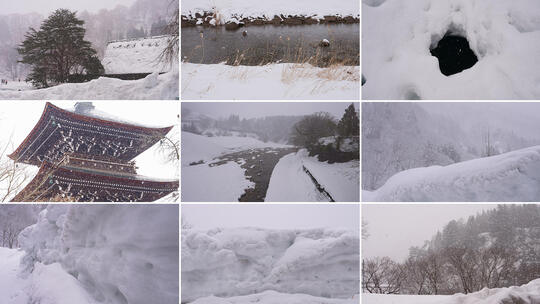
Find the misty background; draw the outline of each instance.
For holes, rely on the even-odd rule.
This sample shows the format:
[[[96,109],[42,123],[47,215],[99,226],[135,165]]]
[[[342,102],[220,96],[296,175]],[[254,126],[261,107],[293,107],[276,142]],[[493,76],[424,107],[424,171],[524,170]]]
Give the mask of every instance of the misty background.
[[[423,103],[405,102],[387,103],[362,103],[362,189],[375,190],[382,186],[390,177],[401,171],[413,168],[437,165],[447,165],[472,159],[490,156],[540,144],[540,104],[513,102],[502,103],[496,102],[468,102],[464,103],[452,102]]]
[[[344,102],[313,102],[309,103],[301,102],[276,103],[272,102],[236,102],[232,103],[211,102],[207,103],[182,103],[182,131],[209,136],[229,136],[233,135],[253,137],[265,142],[269,141],[279,143],[289,143],[292,127],[306,115],[310,115],[319,112],[328,112],[336,121],[342,118],[346,108],[351,104]],[[358,113],[359,104],[355,102],[355,108]]]
[[[191,228],[205,230],[215,228],[229,228],[252,227],[271,229],[303,229],[324,228],[345,229],[360,232],[360,206],[356,204],[314,205],[297,204],[287,205],[280,204],[272,205],[244,204],[240,205],[236,204],[217,205],[215,204],[199,204],[195,205],[182,205],[182,224],[189,223]]]
[[[26,33],[31,27],[38,29],[41,23],[46,18],[56,9],[63,8],[77,11],[77,17],[85,22],[86,35],[85,39],[91,42],[101,59],[108,42],[116,40],[155,36],[164,34],[164,28],[178,6],[178,0],[98,0],[94,1],[74,0],[62,0],[44,1],[36,0],[14,1],[2,0],[0,15],[0,78],[12,80],[24,79],[29,72],[28,66],[18,63],[19,57],[16,48],[24,39]]]

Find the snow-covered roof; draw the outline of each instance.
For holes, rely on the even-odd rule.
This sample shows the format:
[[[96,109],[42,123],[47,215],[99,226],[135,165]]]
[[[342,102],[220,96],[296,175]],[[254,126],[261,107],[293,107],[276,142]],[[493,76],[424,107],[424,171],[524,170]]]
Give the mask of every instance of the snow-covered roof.
[[[105,53],[102,63],[105,69],[105,74],[120,74],[141,73],[166,72],[170,71],[172,65],[163,62],[159,60],[161,54],[166,47],[171,36],[156,36],[152,37],[113,41],[108,44]]]

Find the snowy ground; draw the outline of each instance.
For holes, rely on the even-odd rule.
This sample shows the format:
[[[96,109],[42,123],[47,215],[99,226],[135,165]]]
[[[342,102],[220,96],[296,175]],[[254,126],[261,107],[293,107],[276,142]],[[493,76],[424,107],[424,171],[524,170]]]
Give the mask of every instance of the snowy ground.
[[[402,1],[397,0],[363,0],[362,15],[363,74],[367,81],[363,88],[363,99],[410,99],[415,96],[424,99],[540,99],[540,70],[534,62],[540,53],[540,21],[538,14],[540,3],[536,0],[480,0],[476,1],[462,0],[439,1],[431,0]],[[465,36],[478,59],[477,63],[471,68],[447,77],[440,72],[437,59],[430,54],[430,46],[434,46],[445,34],[449,29],[453,32]]]
[[[224,297],[233,297],[241,295],[256,294],[243,298],[231,298],[225,299],[207,298],[195,303],[245,303],[250,300],[257,302],[262,299],[263,303],[298,303],[285,301],[285,299],[307,299],[309,303],[351,303],[345,300],[335,302],[328,300],[324,302],[318,302],[306,295],[329,298],[350,299],[359,292],[359,232],[342,230],[322,229],[294,230],[272,230],[256,228],[233,228],[223,229],[217,228],[208,231],[198,230],[182,230],[182,302],[188,302],[213,295]],[[293,294],[298,293],[305,295],[283,295],[273,292],[255,295],[267,290]]]
[[[352,161],[345,163],[340,163],[330,164],[318,161],[316,157],[309,157],[306,150],[302,150],[297,153],[287,155],[280,160],[273,171],[266,197],[266,201],[270,202],[295,201],[309,202],[318,201],[328,201],[328,197],[320,193],[310,178],[304,170],[302,166],[304,166],[308,169],[318,182],[332,197],[335,201],[342,202],[359,202],[359,161]]]
[[[355,66],[341,66],[325,68],[320,68],[305,64],[272,64],[261,66],[232,66],[221,64],[204,64],[182,63],[182,81],[181,86],[182,100],[221,99],[245,100],[250,99],[331,99],[348,100],[359,99],[360,82],[359,67]]]
[[[21,91],[30,90],[33,88],[31,84],[24,81],[16,82],[18,81],[8,81],[8,83],[6,84],[0,84],[0,93],[1,95],[3,91]]]
[[[179,98],[178,86],[179,82],[179,72],[170,72],[160,75],[156,73],[148,75],[146,78],[138,80],[123,80],[103,77],[84,83],[79,83],[63,84],[49,88],[20,91],[5,91],[0,89],[0,100],[105,100],[133,100],[137,99],[156,100],[173,100]]]
[[[214,158],[224,154],[256,148],[273,147],[286,147],[288,146],[269,142],[265,143],[254,138],[249,137],[223,136],[209,137],[186,132],[182,132],[182,176],[181,180],[182,196],[182,201],[237,201],[239,197],[243,194],[245,190],[253,185],[246,177],[244,171],[237,162],[229,162],[222,165],[210,167],[208,164]],[[196,165],[190,165],[190,163],[198,162],[203,160],[203,163]]]
[[[198,13],[202,15],[205,12],[216,12],[219,18],[216,18],[216,24],[224,24],[228,22],[234,22],[245,17],[248,18],[259,18],[272,19],[275,15],[310,16],[317,19],[321,19],[327,15],[352,16],[358,19],[360,10],[358,1],[342,0],[335,1],[319,0],[297,0],[295,1],[283,0],[261,1],[255,2],[251,0],[183,0],[181,3],[182,15],[196,18],[195,14]]]
[[[362,294],[362,304],[508,304],[512,303],[527,304],[535,304],[540,303],[540,278],[522,286],[515,286],[508,288],[484,289],[478,292],[466,295],[462,294],[458,294],[450,296],[433,296],[411,295],[391,295],[369,294]]]
[[[335,299],[319,297],[316,297],[304,294],[293,294],[281,293],[273,291],[266,291],[261,293],[244,296],[240,296],[227,298],[221,298],[213,296],[201,298],[191,303],[194,304],[249,304],[253,303],[266,304],[341,304],[359,304],[359,297],[355,296],[348,299]]]
[[[514,151],[490,157],[481,158],[445,166],[435,166],[405,170],[394,175],[381,187],[374,192],[363,191],[363,201],[459,201],[463,202],[478,201],[540,201],[540,187],[538,182],[540,178],[540,145],[528,148]]]

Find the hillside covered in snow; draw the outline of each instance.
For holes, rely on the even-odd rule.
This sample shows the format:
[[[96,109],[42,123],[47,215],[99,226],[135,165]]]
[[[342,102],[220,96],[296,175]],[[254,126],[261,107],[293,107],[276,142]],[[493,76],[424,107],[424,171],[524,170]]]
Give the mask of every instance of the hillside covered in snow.
[[[458,201],[462,202],[479,201],[540,201],[539,173],[540,161],[540,145],[493,156],[476,159],[444,166],[434,166],[405,170],[394,175],[381,187],[374,191],[363,191],[363,201]]]
[[[357,232],[342,230],[320,229],[298,230],[274,230],[254,228],[231,228],[223,229],[217,228],[207,231],[187,229],[182,229],[182,302],[202,304],[219,303],[249,303],[253,302],[268,303],[307,303],[311,304],[328,303],[352,303],[359,300],[352,300],[359,292],[359,236]]]

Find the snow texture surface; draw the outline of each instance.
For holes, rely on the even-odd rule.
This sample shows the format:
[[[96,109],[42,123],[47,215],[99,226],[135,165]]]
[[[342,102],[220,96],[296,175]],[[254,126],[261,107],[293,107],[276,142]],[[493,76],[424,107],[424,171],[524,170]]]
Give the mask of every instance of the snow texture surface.
[[[158,36],[154,37],[126,40],[112,42],[107,45],[102,63],[105,69],[105,74],[118,74],[141,73],[166,72],[170,71],[172,65],[164,63],[159,60],[161,54],[166,47],[170,37],[168,36]]]
[[[326,162],[321,162],[315,157],[310,157],[305,149],[301,151],[287,155],[280,159],[273,172],[271,178],[265,201],[270,202],[284,202],[293,201],[297,202],[316,201],[328,201],[329,198],[319,192],[309,176],[303,169],[303,165],[312,174],[317,181],[331,196],[335,201],[342,202],[358,202],[360,194],[359,191],[359,161],[352,161],[345,163],[338,163],[330,164]]]
[[[540,303],[540,279],[537,279],[523,286],[514,286],[507,288],[501,288],[489,289],[485,288],[477,292],[469,294],[458,294],[450,296],[434,296],[412,295],[396,295],[362,294],[362,303],[367,304],[456,304],[507,304],[511,303],[530,304]]]
[[[445,166],[435,166],[405,170],[394,175],[380,188],[372,192],[364,191],[363,201],[458,201],[462,202],[479,201],[540,201],[540,187],[538,182],[540,178],[540,145],[494,156],[476,159]]]
[[[359,66],[341,66],[325,68],[314,67],[307,64],[292,64],[288,63],[272,64],[261,66],[231,66],[223,64],[204,64],[182,63],[182,99],[188,100],[221,99],[245,100],[262,99],[305,99],[326,100],[331,99],[350,100],[359,99],[360,87]]]
[[[367,79],[363,89],[363,99],[540,99],[540,69],[533,63],[540,54],[540,2],[533,0],[514,1],[510,0],[452,0],[448,1],[428,0],[403,1],[399,0],[363,0],[362,13],[363,76]],[[434,47],[447,32],[465,37],[468,41],[471,48],[478,58],[478,62],[471,68],[447,77],[440,72],[438,59],[430,54],[430,48]]]
[[[89,303],[89,302],[74,300],[66,302],[38,302],[43,298],[54,295],[48,290],[58,283],[52,277],[68,277],[74,285],[83,287],[89,298],[101,303],[121,304],[178,303],[179,292],[178,283],[178,229],[178,205],[138,205],[134,206],[92,205],[49,205],[40,215],[37,223],[25,229],[19,236],[19,241],[26,254],[23,258],[23,267],[39,282],[35,284],[40,295],[36,303],[50,304],[73,303]],[[72,289],[67,287],[60,292],[68,292]]]
[[[244,18],[252,19],[257,18],[262,18],[271,20],[275,15],[294,16],[312,16],[316,19],[323,19],[326,15],[352,16],[358,18],[360,14],[359,1],[339,0],[331,2],[323,0],[298,0],[294,1],[282,0],[263,1],[241,0],[182,0],[182,15],[195,19],[197,13],[202,14],[206,12],[216,13],[217,18],[214,18],[216,24],[224,24],[228,22],[237,22]]]
[[[266,290],[288,293],[301,293],[319,297],[350,298],[359,293],[359,236],[357,232],[325,229],[295,230],[272,230],[253,228],[237,228],[221,229],[217,228],[208,231],[190,230],[182,230],[182,301],[187,302],[207,296],[231,297],[262,292]],[[198,301],[198,303],[244,303],[231,300],[223,300],[211,298]],[[276,303],[275,300],[266,299],[264,303]],[[254,299],[258,295],[253,295],[247,298]],[[264,298],[273,298],[268,293]]]
[[[0,99],[47,100],[154,100],[173,100],[179,98],[178,86],[179,82],[179,72],[171,72],[160,75],[156,72],[138,80],[122,80],[114,78],[101,77],[97,79],[84,83],[77,83],[63,84],[49,88],[33,90],[19,91],[4,91],[0,90]]]
[[[201,298],[191,303],[194,304],[249,304],[253,303],[266,304],[284,304],[282,303],[291,304],[356,304],[360,301],[357,296],[352,297],[349,299],[334,299],[318,297],[302,294],[289,294],[272,291],[266,291],[261,293],[244,296],[240,296],[227,298],[221,298],[213,296]]]

